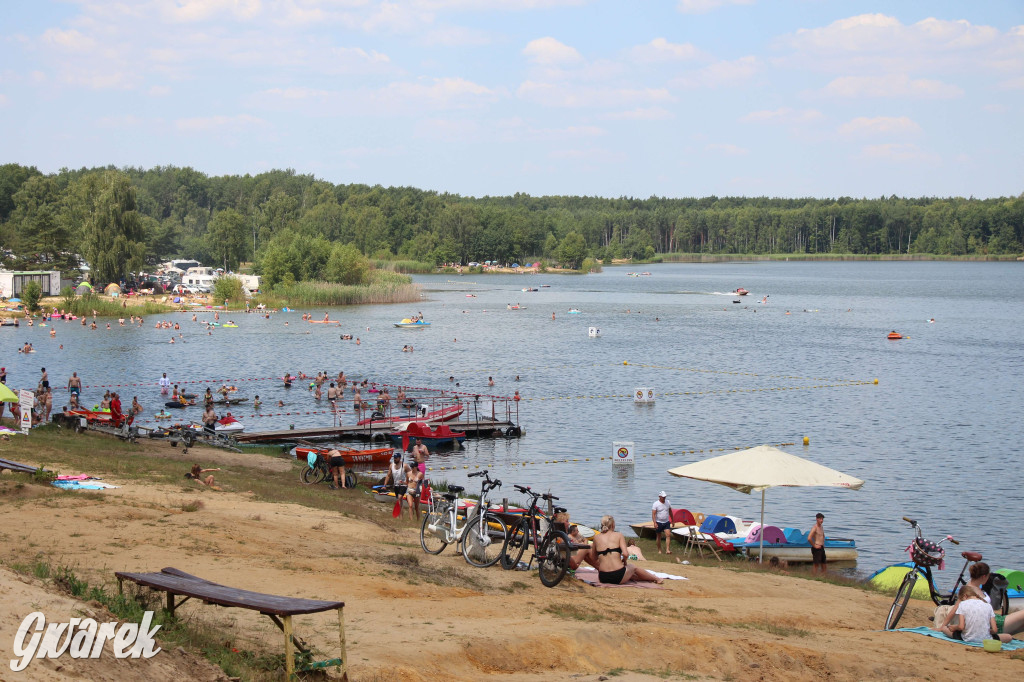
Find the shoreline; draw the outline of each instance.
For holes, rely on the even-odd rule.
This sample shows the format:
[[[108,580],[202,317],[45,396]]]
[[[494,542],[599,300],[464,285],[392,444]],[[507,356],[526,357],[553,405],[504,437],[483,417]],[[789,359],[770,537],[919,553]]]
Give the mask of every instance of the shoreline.
[[[0,457],[65,472],[97,475],[119,488],[95,492],[66,492],[7,471],[0,475],[0,498],[7,502],[0,585],[9,612],[0,619],[0,639],[8,648],[18,623],[32,610],[44,610],[49,621],[61,621],[97,606],[55,596],[52,581],[29,576],[33,559],[71,567],[90,584],[112,586],[114,570],[155,571],[170,565],[222,584],[281,595],[344,601],[351,680],[422,680],[442,667],[452,680],[530,681],[571,678],[587,682],[609,677],[630,681],[665,679],[754,679],[816,682],[820,679],[894,679],[927,675],[931,680],[959,680],[970,674],[1010,680],[1024,671],[1022,652],[994,654],[909,633],[879,632],[892,596],[781,572],[736,570],[727,563],[689,566],[649,560],[643,566],[687,577],[687,581],[667,581],[663,589],[595,588],[568,577],[555,589],[542,587],[535,573],[471,568],[450,548],[434,557],[419,548],[418,528],[410,519],[391,519],[390,509],[359,489],[348,492],[299,485],[295,460],[251,452],[239,454],[197,447],[186,453],[155,440],[132,445],[98,434],[75,435],[48,427],[0,443]],[[195,659],[169,650],[153,659],[163,666],[149,671],[136,661],[48,659],[34,661],[20,679],[105,678],[143,671],[152,680],[216,679],[212,670],[199,671]],[[212,626],[226,647],[264,657],[281,654],[280,633],[257,613],[188,602],[180,611],[189,621]],[[319,614],[296,618],[296,633],[318,648],[323,659],[337,655],[337,623],[332,615]],[[181,479],[192,462],[215,468],[220,493]],[[904,617],[908,626],[928,624],[932,603],[914,600]]]

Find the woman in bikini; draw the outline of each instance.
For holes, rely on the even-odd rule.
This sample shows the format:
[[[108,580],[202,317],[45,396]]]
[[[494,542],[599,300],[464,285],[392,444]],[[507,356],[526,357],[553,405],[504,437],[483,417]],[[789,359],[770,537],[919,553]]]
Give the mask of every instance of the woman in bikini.
[[[663,583],[662,579],[645,570],[627,563],[627,546],[624,536],[615,530],[615,522],[612,516],[606,515],[601,518],[601,532],[595,536],[592,546],[592,551],[596,561],[599,573],[599,582],[613,584],[621,584],[631,580],[648,582]]]

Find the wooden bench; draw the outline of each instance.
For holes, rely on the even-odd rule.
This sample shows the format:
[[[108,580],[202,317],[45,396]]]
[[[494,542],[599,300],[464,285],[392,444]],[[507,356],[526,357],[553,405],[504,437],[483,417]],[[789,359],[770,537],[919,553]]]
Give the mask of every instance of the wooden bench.
[[[337,610],[339,627],[340,659],[333,659],[328,665],[337,665],[341,668],[343,679],[347,681],[347,664],[343,612],[344,602],[327,601],[288,597],[255,592],[224,586],[184,572],[175,568],[169,567],[155,573],[139,573],[115,572],[120,592],[123,593],[123,581],[127,580],[154,590],[167,593],[165,610],[173,617],[175,609],[194,597],[208,604],[254,610],[269,617],[285,635],[285,657],[286,679],[291,680],[295,673],[293,645],[305,653],[309,650],[293,635],[292,616]],[[180,595],[185,598],[176,602],[175,598]]]

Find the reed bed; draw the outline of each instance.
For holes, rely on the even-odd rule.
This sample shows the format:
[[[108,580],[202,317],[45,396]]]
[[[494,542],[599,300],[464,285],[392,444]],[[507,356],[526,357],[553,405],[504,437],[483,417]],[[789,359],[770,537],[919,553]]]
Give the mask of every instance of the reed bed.
[[[375,270],[370,273],[370,283],[363,285],[345,285],[336,283],[309,281],[298,282],[290,285],[276,285],[271,295],[257,297],[256,301],[274,307],[287,306],[336,306],[370,304],[407,303],[420,300],[419,288],[413,284],[408,276],[394,272]]]
[[[386,260],[376,259],[372,261],[374,266],[377,270],[411,274],[429,274],[434,273],[437,269],[435,265],[429,262],[409,260]]]
[[[41,307],[45,309],[56,307],[79,317],[92,316],[94,310],[100,316],[108,316],[113,317],[131,315],[159,315],[175,309],[175,306],[153,300],[146,300],[135,297],[128,303],[127,307],[121,306],[125,299],[104,297],[94,294],[88,294],[80,296],[71,296],[51,297],[40,303]]]

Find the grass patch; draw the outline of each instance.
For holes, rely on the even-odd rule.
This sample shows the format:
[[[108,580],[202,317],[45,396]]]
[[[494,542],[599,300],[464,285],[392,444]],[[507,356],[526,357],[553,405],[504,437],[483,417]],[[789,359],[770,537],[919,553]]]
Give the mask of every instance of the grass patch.
[[[195,512],[200,510],[204,507],[204,503],[200,500],[196,499],[197,500],[186,501],[181,503],[180,507],[182,511],[188,513]]]
[[[766,619],[765,621],[757,621],[743,622],[728,624],[731,627],[742,629],[752,629],[761,630],[770,634],[782,637],[808,637],[812,635],[811,631],[800,628],[772,623]]]
[[[647,622],[646,618],[629,613],[612,611],[603,607],[600,611],[595,611],[593,603],[580,604],[566,603],[552,603],[543,609],[543,613],[549,613],[561,618],[589,622],[595,622],[607,620],[620,623],[630,623]]]
[[[436,267],[433,263],[420,261],[408,260],[390,260],[374,259],[372,262],[374,267],[379,270],[410,274],[431,274],[437,271]]]

